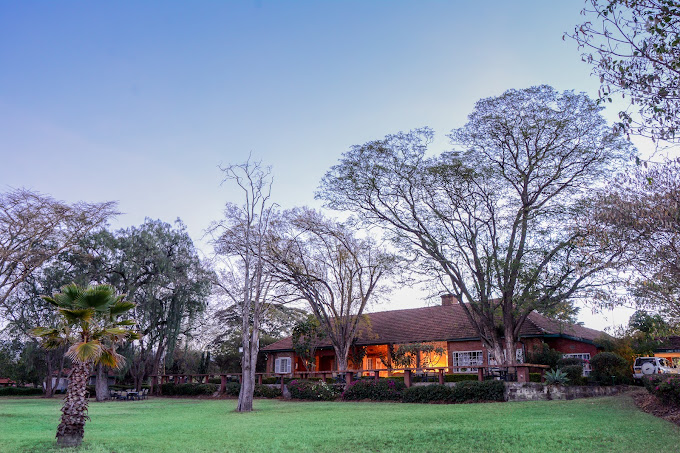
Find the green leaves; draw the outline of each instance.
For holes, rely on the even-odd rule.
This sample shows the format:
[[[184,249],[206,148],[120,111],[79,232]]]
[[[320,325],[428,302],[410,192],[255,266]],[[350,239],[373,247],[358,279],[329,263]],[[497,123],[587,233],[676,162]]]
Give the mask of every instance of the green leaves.
[[[81,322],[85,322],[90,321],[95,313],[93,309],[89,308],[75,309],[59,308],[58,310],[64,317],[69,323]]]
[[[133,309],[137,305],[133,303],[126,301],[116,301],[109,309],[109,313],[114,316],[122,314]]]
[[[80,342],[73,345],[69,348],[66,354],[71,360],[83,363],[96,361],[102,356],[102,345],[98,339],[86,342]]]

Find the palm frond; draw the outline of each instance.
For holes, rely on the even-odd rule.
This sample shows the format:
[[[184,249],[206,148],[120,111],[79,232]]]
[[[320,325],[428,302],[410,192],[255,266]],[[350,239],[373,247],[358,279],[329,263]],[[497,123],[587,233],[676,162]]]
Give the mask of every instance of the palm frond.
[[[104,348],[98,360],[98,362],[110,368],[114,369],[118,369],[122,367],[125,362],[125,358],[121,355],[115,352],[115,350],[111,349]]]
[[[88,342],[80,342],[73,345],[67,350],[66,356],[72,360],[83,363],[85,362],[98,360],[102,353],[103,349],[101,343],[97,340],[93,340]]]
[[[59,312],[71,323],[82,321],[87,321],[91,320],[95,312],[93,308],[77,308],[73,309],[65,308],[59,308]]]
[[[120,326],[129,326],[136,325],[137,323],[137,321],[132,319],[128,319],[126,320],[125,320],[117,322],[116,323],[115,325]]]
[[[108,311],[109,307],[113,304],[116,298],[115,295],[115,290],[109,285],[98,285],[86,289],[77,301],[77,305],[84,308],[92,308],[100,312]]]
[[[136,305],[135,303],[126,301],[119,300],[114,303],[110,308],[111,315],[116,316],[124,313],[134,308]]]

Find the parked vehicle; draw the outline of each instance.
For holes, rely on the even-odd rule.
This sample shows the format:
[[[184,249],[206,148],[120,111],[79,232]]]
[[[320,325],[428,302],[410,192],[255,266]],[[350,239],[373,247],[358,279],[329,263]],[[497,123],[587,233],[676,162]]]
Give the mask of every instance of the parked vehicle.
[[[657,374],[679,374],[679,370],[670,362],[667,359],[659,357],[639,357],[635,359],[633,369],[634,373],[633,374],[634,379],[640,379],[645,376],[651,376]]]

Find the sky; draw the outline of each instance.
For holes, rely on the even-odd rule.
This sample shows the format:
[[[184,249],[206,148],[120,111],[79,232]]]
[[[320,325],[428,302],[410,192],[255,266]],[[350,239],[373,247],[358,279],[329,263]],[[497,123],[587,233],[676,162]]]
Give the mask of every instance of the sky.
[[[583,0],[394,1],[175,1],[57,2],[0,0],[0,191],[24,186],[66,201],[118,201],[121,214],[110,224],[114,229],[141,224],[146,217],[171,222],[180,217],[204,254],[210,251],[203,234],[211,222],[219,219],[225,202],[240,200],[234,187],[222,185],[218,164],[242,163],[250,156],[273,167],[275,200],[284,208],[305,205],[321,207],[313,195],[323,175],[349,147],[404,130],[430,125],[438,133],[433,150],[442,152],[450,147],[444,134],[464,124],[476,100],[543,83],[597,97],[598,81],[582,61],[576,43],[562,36],[584,20],[580,13]],[[603,328],[628,321],[629,309],[594,315],[584,307],[579,319],[590,327]],[[375,310],[425,305],[418,291],[396,290],[392,302]],[[616,120],[616,107],[603,112],[610,121]]]

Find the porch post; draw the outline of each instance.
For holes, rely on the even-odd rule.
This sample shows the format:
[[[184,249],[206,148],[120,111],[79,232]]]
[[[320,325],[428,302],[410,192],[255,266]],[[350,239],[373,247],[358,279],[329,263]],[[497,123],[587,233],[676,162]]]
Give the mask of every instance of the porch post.
[[[406,387],[409,388],[411,387],[411,370],[409,369],[404,371],[404,382]]]
[[[352,383],[353,373],[352,371],[348,371],[345,373],[346,379],[346,385],[350,385]]]
[[[529,367],[525,366],[518,366],[516,367],[517,373],[517,382],[522,383],[526,383],[530,382],[529,369]]]
[[[439,371],[438,369],[438,373],[439,383],[440,385],[444,385],[444,370],[440,369]]]
[[[480,382],[484,380],[484,369],[480,367],[479,369],[478,367],[478,381],[480,381]]]
[[[262,373],[261,375],[260,373],[257,377],[257,383],[260,385],[262,385],[263,379]]]
[[[379,374],[380,372],[376,370],[375,372],[374,370],[374,380],[377,381],[379,380]]]

